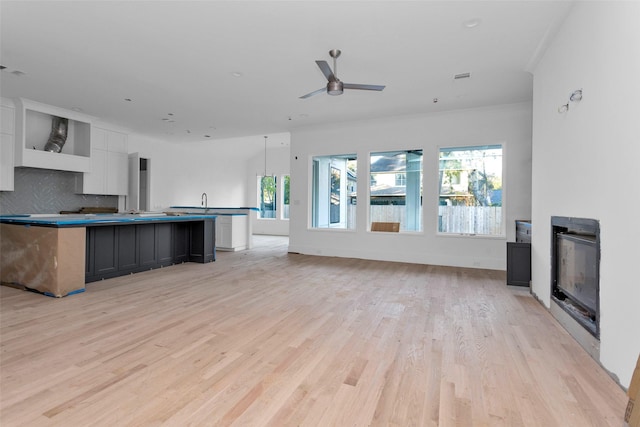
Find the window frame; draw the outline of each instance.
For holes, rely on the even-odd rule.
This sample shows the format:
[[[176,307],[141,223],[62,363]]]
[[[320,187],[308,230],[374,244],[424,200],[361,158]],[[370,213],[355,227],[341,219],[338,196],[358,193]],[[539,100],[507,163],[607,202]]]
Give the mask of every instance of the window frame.
[[[463,145],[438,145],[436,148],[436,176],[435,185],[436,189],[435,218],[435,232],[438,237],[469,238],[478,239],[506,239],[507,199],[506,190],[508,183],[506,163],[508,147],[506,141],[498,141],[496,142],[472,145],[467,144]],[[448,149],[459,151],[466,149],[482,148],[483,147],[487,148],[496,147],[500,147],[502,151],[501,157],[501,221],[499,233],[491,234],[484,234],[440,231],[440,208],[441,186],[439,177],[440,171],[440,155],[441,151]]]
[[[309,212],[307,220],[307,229],[313,231],[323,231],[356,232],[357,228],[357,206],[351,203],[348,167],[348,162],[354,162],[356,169],[356,192],[357,189],[358,154],[354,152],[344,154],[313,154],[309,156],[309,189],[308,193],[309,199]],[[331,185],[331,170],[336,160],[345,161],[344,172],[341,176],[341,181],[345,181],[341,186],[340,194],[341,205],[344,201],[344,220],[333,225],[327,218],[327,225],[319,217],[323,212],[317,211],[319,203],[326,204],[329,208],[330,200],[329,192]],[[319,189],[321,171],[316,169],[316,162],[324,161],[328,163],[326,190]],[[319,200],[324,195],[328,196],[327,200]],[[313,225],[322,222],[323,226]],[[326,212],[328,219],[330,216],[330,212]],[[353,214],[348,214],[350,209]],[[349,228],[350,223],[353,225]]]
[[[374,179],[372,171],[372,157],[378,155],[382,155],[394,153],[404,153],[405,155],[419,152],[421,157],[420,161],[421,165],[418,179],[419,191],[417,208],[417,212],[414,213],[414,221],[418,221],[418,228],[406,230],[406,219],[407,213],[405,212],[405,218],[399,222],[401,226],[398,233],[407,235],[414,234],[425,234],[425,208],[424,203],[425,181],[425,154],[426,150],[422,147],[417,147],[412,149],[391,149],[370,151],[367,158],[368,164],[368,178],[366,207],[367,211],[367,232],[379,233],[376,231],[372,231],[371,228],[373,222],[372,207],[371,198],[371,188],[374,181],[378,185],[378,180]],[[387,172],[393,175],[394,185],[397,173],[401,173],[405,175],[405,188],[409,180],[408,172],[406,165],[407,161],[405,157],[405,168],[403,172],[391,171]],[[405,190],[404,202],[404,206],[407,206],[409,196]]]
[[[279,213],[277,212],[278,219],[286,221],[290,221],[290,207],[291,203],[290,192],[290,183],[291,179],[290,174],[284,174],[280,176],[280,182],[282,183],[281,188],[280,201],[282,201],[278,204],[278,208],[281,208]],[[285,192],[287,188],[285,181],[288,181],[289,195],[285,198]],[[289,209],[286,210],[289,216],[285,217],[285,206],[289,206]],[[285,204],[285,199],[287,198],[289,199],[289,204]],[[279,191],[278,189],[275,190]]]

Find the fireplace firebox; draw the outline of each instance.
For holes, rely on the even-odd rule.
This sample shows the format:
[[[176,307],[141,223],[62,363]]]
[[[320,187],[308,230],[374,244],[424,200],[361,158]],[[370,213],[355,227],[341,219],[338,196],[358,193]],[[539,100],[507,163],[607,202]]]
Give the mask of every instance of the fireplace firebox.
[[[567,313],[593,336],[599,339],[599,276],[600,254],[600,230],[598,220],[591,219],[553,216],[551,220],[552,236],[552,258],[551,291],[552,299]]]

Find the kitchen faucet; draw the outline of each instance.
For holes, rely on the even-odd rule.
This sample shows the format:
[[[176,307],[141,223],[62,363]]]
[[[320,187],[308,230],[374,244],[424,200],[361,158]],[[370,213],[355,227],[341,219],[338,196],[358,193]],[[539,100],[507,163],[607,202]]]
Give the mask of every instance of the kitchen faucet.
[[[207,196],[206,192],[203,192],[201,198],[201,205],[206,208],[208,205]]]

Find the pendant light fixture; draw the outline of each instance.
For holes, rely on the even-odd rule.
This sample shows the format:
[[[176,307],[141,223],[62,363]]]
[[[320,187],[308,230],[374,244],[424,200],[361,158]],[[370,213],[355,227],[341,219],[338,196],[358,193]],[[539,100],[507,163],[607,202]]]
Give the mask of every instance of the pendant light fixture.
[[[267,175],[267,140],[268,136],[264,136],[264,170],[263,177],[266,177]]]

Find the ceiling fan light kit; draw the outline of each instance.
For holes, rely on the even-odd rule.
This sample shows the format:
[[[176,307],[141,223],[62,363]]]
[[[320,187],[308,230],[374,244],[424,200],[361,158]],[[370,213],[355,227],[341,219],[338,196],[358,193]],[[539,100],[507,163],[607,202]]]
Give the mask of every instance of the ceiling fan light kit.
[[[329,51],[329,55],[333,58],[333,72],[326,61],[321,60],[317,60],[316,63],[328,81],[326,88],[322,88],[304,95],[299,98],[301,99],[305,99],[318,94],[327,92],[330,95],[334,96],[343,94],[344,89],[369,90],[374,91],[381,91],[386,87],[383,85],[370,85],[364,84],[344,83],[337,77],[337,59],[342,52],[338,49],[333,49]]]

